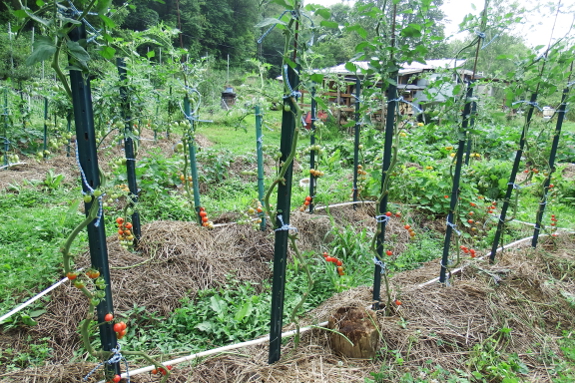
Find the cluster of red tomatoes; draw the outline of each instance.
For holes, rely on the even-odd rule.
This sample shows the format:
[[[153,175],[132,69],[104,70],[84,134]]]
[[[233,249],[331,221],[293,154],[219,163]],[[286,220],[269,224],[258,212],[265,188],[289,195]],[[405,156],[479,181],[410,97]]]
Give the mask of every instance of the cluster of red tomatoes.
[[[558,235],[555,232],[557,231],[557,227],[556,225],[558,221],[554,213],[553,215],[552,213],[551,218],[551,231],[554,233],[551,235],[556,236]]]
[[[306,196],[306,197],[303,204],[300,208],[300,212],[304,212],[309,205],[310,205],[312,201],[312,197],[310,196]]]
[[[343,264],[343,262],[335,257],[331,257],[327,252],[324,252],[323,255],[324,259],[328,262],[334,263],[339,276],[341,276],[345,275]]]
[[[131,230],[133,225],[129,222],[125,222],[123,217],[117,217],[116,221],[118,228],[118,239],[121,245],[126,246],[132,246],[134,238],[133,234]]]
[[[159,367],[156,369],[154,369],[150,372],[153,374],[160,374],[165,375],[169,372],[168,371],[173,369],[173,366],[169,365],[164,368],[165,367]]]
[[[116,332],[118,341],[119,340],[121,339],[126,335],[127,331],[127,326],[125,322],[121,321],[114,324],[113,327],[114,332]],[[110,315],[112,314],[108,314],[106,315]]]
[[[202,225],[204,227],[208,227],[206,228],[212,229],[214,228],[213,223],[209,221],[208,215],[204,207],[200,207],[199,210],[199,215],[201,219]]]
[[[471,259],[476,257],[476,251],[472,248],[468,248],[465,246],[461,245],[460,248],[465,254],[470,254]]]

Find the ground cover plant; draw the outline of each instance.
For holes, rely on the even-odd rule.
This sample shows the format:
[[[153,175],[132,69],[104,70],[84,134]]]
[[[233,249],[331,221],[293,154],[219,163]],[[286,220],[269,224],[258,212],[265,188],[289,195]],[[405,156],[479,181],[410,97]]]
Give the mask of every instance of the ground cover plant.
[[[258,70],[247,77],[237,107],[223,106],[211,86],[221,80],[221,73],[211,71],[209,60],[185,61],[189,52],[171,45],[179,31],[160,25],[126,39],[114,34],[114,13],[97,1],[63,15],[40,3],[37,11],[24,7],[14,15],[46,26],[27,64],[50,63],[58,82],[48,79],[25,85],[4,82],[3,149],[5,164],[0,172],[0,235],[1,315],[65,276],[64,283],[22,311],[1,317],[0,377],[6,382],[126,381],[129,372],[149,365],[144,374],[132,374],[129,381],[248,381],[477,382],[566,381],[573,380],[573,232],[575,228],[573,126],[568,120],[560,132],[570,98],[572,49],[569,38],[549,45],[542,55],[531,51],[503,78],[506,106],[517,110],[505,121],[484,111],[489,102],[472,97],[477,84],[453,69],[438,80],[438,88],[460,77],[445,101],[411,117],[399,113],[406,100],[398,95],[397,72],[402,62],[423,61],[434,43],[431,1],[417,2],[416,16],[400,2],[360,6],[361,22],[342,26],[343,31],[357,33],[361,40],[354,51],[369,63],[366,71],[350,60],[345,68],[363,77],[355,120],[346,125],[338,108],[329,109],[323,74],[313,71],[314,52],[308,43],[319,28],[337,28],[327,9],[293,2],[279,18],[261,21],[259,28],[281,29],[286,37],[281,70],[283,85],[264,80],[264,63],[250,62]],[[369,313],[378,337],[375,355],[365,361],[349,358],[332,349],[341,329],[333,327],[333,313],[352,307]],[[172,365],[168,360],[232,343],[247,341],[271,333],[272,346],[260,345],[217,356]],[[501,29],[515,21],[514,13],[493,17],[487,1],[481,18],[466,18],[462,28]],[[300,93],[315,94],[314,107],[324,109],[323,117],[306,121]],[[101,25],[100,44],[91,46],[78,26],[89,15],[87,26]],[[479,33],[457,55],[478,56],[484,39]],[[535,100],[539,97],[556,101],[558,112],[546,119]],[[539,246],[531,248],[526,241],[507,247],[510,242],[533,235],[533,225],[542,233]],[[141,54],[147,43],[163,47],[164,62],[152,63],[155,53]],[[94,119],[76,107],[81,97],[94,99]],[[94,259],[95,247],[107,249],[105,263]],[[296,337],[280,341],[277,332],[296,329]],[[494,263],[489,260],[490,250],[504,244]],[[263,112],[263,136],[253,132]],[[331,319],[330,330],[319,324]],[[308,324],[313,330],[299,333]]]

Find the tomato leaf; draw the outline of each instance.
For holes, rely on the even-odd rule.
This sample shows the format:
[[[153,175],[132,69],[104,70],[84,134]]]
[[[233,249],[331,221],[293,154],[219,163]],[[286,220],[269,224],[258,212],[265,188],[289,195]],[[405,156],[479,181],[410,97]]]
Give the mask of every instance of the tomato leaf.
[[[98,2],[96,5],[96,12],[101,16],[108,12],[109,9],[111,5],[112,0],[98,0]]]
[[[69,54],[79,61],[83,61],[85,62],[90,60],[90,57],[88,53],[78,42],[72,41],[67,41],[67,45]]]
[[[55,52],[56,52],[56,48],[53,42],[49,37],[45,36],[38,36],[35,41],[33,45],[33,53],[28,57],[25,64],[31,66],[37,63],[50,59]]]
[[[116,51],[114,48],[108,46],[104,46],[98,51],[100,55],[106,59],[110,59],[109,60],[113,59]]]

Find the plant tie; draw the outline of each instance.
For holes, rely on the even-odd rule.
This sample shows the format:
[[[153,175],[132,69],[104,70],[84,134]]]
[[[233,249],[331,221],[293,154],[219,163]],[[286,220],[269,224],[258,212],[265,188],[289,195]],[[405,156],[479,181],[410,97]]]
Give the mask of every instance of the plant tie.
[[[447,223],[446,221],[447,225],[447,226],[451,227],[457,234],[459,237],[461,234],[461,232],[456,228],[456,224],[453,223],[449,221],[449,217],[448,216]]]
[[[395,102],[402,102],[407,104],[417,111],[417,114],[419,114],[423,113],[423,109],[422,111],[419,107],[412,103],[402,98],[398,98],[396,99],[388,100],[387,104],[388,103]]]
[[[283,220],[283,217],[280,213],[278,216],[277,214],[277,218],[280,222],[282,226],[274,230],[277,232],[278,231],[288,231],[292,230],[296,232],[297,234],[298,230],[298,229],[294,227],[289,224],[285,224]]]
[[[485,39],[486,35],[484,32],[479,31],[475,31],[476,34],[479,38],[484,39]]]
[[[387,223],[390,219],[390,217],[384,214],[383,215],[379,215],[375,216],[376,222],[379,223]],[[356,190],[358,189],[353,189]]]
[[[518,104],[527,104],[531,106],[535,107],[540,111],[542,111],[542,109],[537,102],[533,102],[526,100],[520,100],[522,101],[517,101],[512,103],[512,106]]]
[[[294,90],[289,81],[288,72],[288,66],[286,63],[284,66],[284,72],[286,85],[287,85],[290,92],[290,94],[288,95],[284,95],[283,98],[286,99],[293,97],[297,100],[302,95],[301,92],[297,91]]]
[[[263,134],[261,135],[257,138],[257,143],[261,145],[263,145],[263,139],[264,135]]]
[[[129,368],[127,361],[124,356],[120,352],[122,346],[118,343],[117,348],[113,348],[111,351],[113,354],[107,361],[101,362],[92,369],[83,379],[85,381],[103,365],[106,363],[110,365],[117,363],[123,360],[125,364],[126,374],[127,383],[130,383]]]
[[[381,274],[384,274],[385,272],[386,264],[382,261],[376,257],[375,258],[374,256],[373,261],[375,265],[380,267],[381,269]]]
[[[99,35],[100,37],[101,30],[97,30],[84,18],[82,21],[89,31],[94,35],[87,39],[88,44],[89,43],[95,40]],[[68,0],[69,8],[61,12],[71,18],[83,14],[73,5],[72,1]],[[99,13],[89,12],[86,14],[92,16],[97,16]]]
[[[511,184],[513,187],[513,189],[520,190],[523,188],[517,184],[513,183],[514,182],[510,182],[506,185],[510,186]]]

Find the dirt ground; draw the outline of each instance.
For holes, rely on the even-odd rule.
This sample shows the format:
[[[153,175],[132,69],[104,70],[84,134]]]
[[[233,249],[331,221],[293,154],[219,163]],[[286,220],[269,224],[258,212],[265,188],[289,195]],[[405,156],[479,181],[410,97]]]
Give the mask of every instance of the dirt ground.
[[[282,348],[282,360],[272,365],[267,364],[268,343],[240,349],[199,361],[178,364],[168,382],[361,382],[400,354],[404,360],[400,372],[422,373],[420,368],[428,366],[454,371],[458,369],[472,371],[476,366],[464,362],[471,360],[485,340],[493,340],[503,356],[515,351],[530,370],[525,379],[532,382],[549,382],[550,375],[543,359],[544,353],[562,354],[556,342],[572,321],[575,310],[565,297],[575,293],[574,268],[574,235],[563,235],[554,239],[545,238],[538,249],[519,247],[506,250],[493,266],[483,259],[470,260],[461,273],[452,276],[448,286],[437,283],[421,285],[438,276],[438,261],[427,262],[422,268],[397,274],[391,280],[391,297],[402,302],[401,306],[393,305],[391,314],[377,311],[377,324],[381,336],[378,357],[367,360],[349,359],[330,349],[329,331],[317,329],[303,333],[296,348],[292,337]],[[233,225],[211,231],[202,230],[194,224],[182,222],[155,222],[144,226],[141,251],[139,255],[128,252],[113,237],[108,240],[117,311],[129,310],[134,303],[169,315],[184,295],[193,296],[196,291],[223,283],[226,277],[224,270],[235,270],[235,279],[256,281],[271,277],[268,262],[273,251],[273,234],[256,231],[247,226]],[[8,331],[0,336],[0,346],[25,351],[31,339],[51,338],[55,352],[48,365],[0,375],[1,382],[79,382],[95,365],[88,363],[68,363],[80,341],[73,328],[86,313],[83,298],[76,289],[66,285],[55,290],[44,314],[36,327]],[[372,301],[371,288],[366,286],[340,293],[309,313],[301,325],[320,323],[341,307],[355,306],[368,310]],[[330,220],[319,212],[313,216],[295,212],[292,222],[300,229],[300,242],[305,249],[320,246],[331,227]],[[353,222],[357,225],[374,222],[372,208],[357,209],[345,207],[331,212],[338,223]],[[158,377],[146,373],[130,377],[134,383],[159,381]],[[402,234],[401,226],[392,223],[388,230]],[[546,350],[533,349],[536,344],[547,344]],[[182,282],[175,286],[169,282],[175,278]],[[502,329],[510,329],[509,335],[503,335]],[[142,366],[130,365],[131,370]],[[124,286],[138,287],[127,290]],[[234,259],[233,267],[228,259]]]

